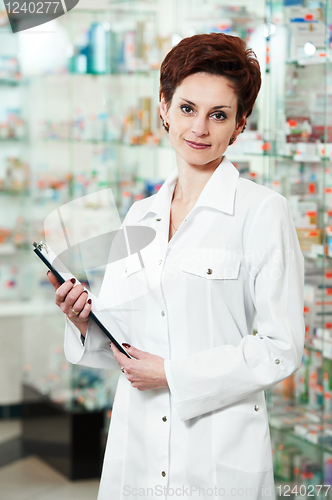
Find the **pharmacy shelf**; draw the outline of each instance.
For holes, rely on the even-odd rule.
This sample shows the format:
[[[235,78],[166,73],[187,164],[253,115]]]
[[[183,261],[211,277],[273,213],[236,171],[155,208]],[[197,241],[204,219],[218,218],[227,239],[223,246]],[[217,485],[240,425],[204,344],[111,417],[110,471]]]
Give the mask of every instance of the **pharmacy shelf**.
[[[99,0],[97,5],[96,2],[93,8],[91,6],[91,1],[87,0],[80,0],[79,4],[69,13],[97,14],[101,13],[118,12],[122,14],[129,14],[131,18],[134,15],[138,13],[151,14],[155,15],[158,11],[158,3],[154,0],[142,0],[138,2],[137,0]]]
[[[274,158],[280,158],[284,159],[293,160],[293,156],[289,155],[283,155],[271,153],[263,152],[245,152],[243,153],[247,156],[264,157],[269,158],[267,157]]]
[[[0,317],[18,317],[31,316],[45,314],[55,314],[57,310],[57,306],[55,305],[54,300],[32,299],[34,300],[18,301],[2,301],[0,305]]]
[[[14,191],[4,190],[0,189],[0,196],[17,197],[27,197],[31,195],[31,192],[27,190],[21,191]]]
[[[161,148],[170,149],[172,145],[168,144],[133,144],[120,141],[96,140],[92,139],[88,140],[57,138],[43,138],[37,140],[41,142],[60,143],[72,143],[76,145],[81,144],[79,145],[90,144],[102,144],[108,146],[133,147],[137,148],[140,147],[155,149]]]
[[[0,137],[0,143],[26,143],[28,142],[28,138],[4,138]]]
[[[287,435],[292,437],[300,442],[306,444],[304,445],[309,445],[318,449],[332,454],[332,447],[325,446],[320,443],[315,443],[306,439],[298,434],[289,429],[278,429],[280,428],[273,426],[270,422],[269,426],[271,429],[282,433],[286,433]]]
[[[286,61],[287,66],[288,65],[294,65],[299,67],[310,66],[321,66],[326,64],[332,62],[332,54],[327,54],[327,55],[319,57],[320,58],[312,57],[307,57],[299,58],[295,60],[290,60]]]
[[[0,88],[3,87],[16,87],[22,84],[21,80],[16,80],[4,79],[0,79]]]
[[[143,77],[158,76],[159,79],[160,67],[153,67],[144,69],[128,71],[124,72],[108,73],[79,73],[67,71],[62,73],[51,73],[40,76],[34,77],[34,80],[39,81],[37,80],[42,78],[48,80],[56,79],[59,80],[64,80],[70,78],[76,78],[80,79],[89,77],[94,80],[103,79],[118,79],[123,77],[132,79],[138,77]]]
[[[12,256],[16,254],[17,253],[15,245],[12,243],[7,243],[5,242],[0,245],[0,257],[3,256]]]
[[[115,13],[126,14],[130,15],[130,17],[141,14],[148,15],[155,15],[158,10],[158,5],[154,2],[147,2],[141,3],[129,1],[110,0],[107,5],[101,5],[100,8],[95,8],[93,9],[89,8],[88,3],[83,1],[83,6],[81,0],[80,4],[73,10],[69,12],[71,15],[75,14],[86,14]],[[85,2],[86,8],[84,5]]]
[[[295,154],[296,155],[285,155],[270,153],[260,153],[256,152],[258,153],[243,153],[247,156],[252,156],[270,158],[280,159],[284,159],[296,162],[297,163],[319,163],[323,161],[331,161],[332,163],[332,157],[315,156],[313,155],[303,156]],[[320,144],[324,144],[326,146],[328,145],[324,143],[320,143]]]

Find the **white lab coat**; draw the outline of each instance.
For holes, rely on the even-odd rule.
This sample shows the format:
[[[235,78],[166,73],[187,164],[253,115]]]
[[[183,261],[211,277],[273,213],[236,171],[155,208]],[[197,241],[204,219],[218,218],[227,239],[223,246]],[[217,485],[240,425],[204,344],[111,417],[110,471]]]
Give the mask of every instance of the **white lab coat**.
[[[294,373],[300,367],[304,342],[303,298],[304,263],[287,200],[273,190],[242,178],[233,164],[225,157],[204,188],[198,200],[172,239],[168,243],[170,204],[177,177],[177,168],[172,173],[157,194],[135,203],[124,221],[125,226],[146,226],[156,229],[156,239],[141,252],[144,268],[137,253],[108,266],[100,295],[116,319],[122,340],[140,349],[163,357],[169,389],[142,391],[133,388],[124,375],[120,375],[105,455],[98,500],[196,498],[209,500],[220,498],[275,499],[271,445],[264,391]],[[65,351],[68,361],[94,367],[119,368],[109,348],[109,340],[94,324],[90,323],[84,348],[80,341],[79,331],[67,320]],[[253,325],[256,312],[258,333],[253,335]]]

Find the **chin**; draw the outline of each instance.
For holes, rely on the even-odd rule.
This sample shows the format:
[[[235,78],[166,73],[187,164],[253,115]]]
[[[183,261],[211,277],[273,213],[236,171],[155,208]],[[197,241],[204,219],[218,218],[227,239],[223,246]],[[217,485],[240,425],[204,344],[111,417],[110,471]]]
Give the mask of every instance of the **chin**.
[[[193,152],[188,153],[188,151],[183,151],[183,148],[181,151],[177,149],[177,152],[181,158],[189,164],[198,165],[207,164],[216,160],[220,157],[225,153],[221,153],[217,155],[213,154],[212,156],[211,151],[202,150],[198,150]]]
[[[182,156],[183,160],[189,165],[196,166],[200,166],[207,165],[214,161],[216,159],[214,158],[205,158],[201,157],[201,158],[186,157]]]

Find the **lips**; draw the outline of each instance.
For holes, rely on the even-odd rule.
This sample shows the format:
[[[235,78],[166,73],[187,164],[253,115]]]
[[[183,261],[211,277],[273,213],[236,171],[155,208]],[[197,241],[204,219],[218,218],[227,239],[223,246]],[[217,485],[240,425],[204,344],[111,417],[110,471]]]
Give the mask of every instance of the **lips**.
[[[191,141],[185,140],[185,141],[188,145],[189,146],[195,149],[206,149],[210,147],[211,146],[210,144],[198,143]]]

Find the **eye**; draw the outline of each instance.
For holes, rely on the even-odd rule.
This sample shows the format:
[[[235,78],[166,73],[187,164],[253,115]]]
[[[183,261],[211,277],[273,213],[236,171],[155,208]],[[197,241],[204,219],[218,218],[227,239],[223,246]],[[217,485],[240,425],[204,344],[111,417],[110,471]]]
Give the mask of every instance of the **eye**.
[[[183,105],[179,107],[181,108],[180,109],[186,114],[190,114],[190,111],[193,111],[191,107],[187,105]]]
[[[217,117],[215,118],[219,121],[222,121],[227,118],[227,117],[224,112],[223,112],[220,111],[215,113],[211,116]]]

